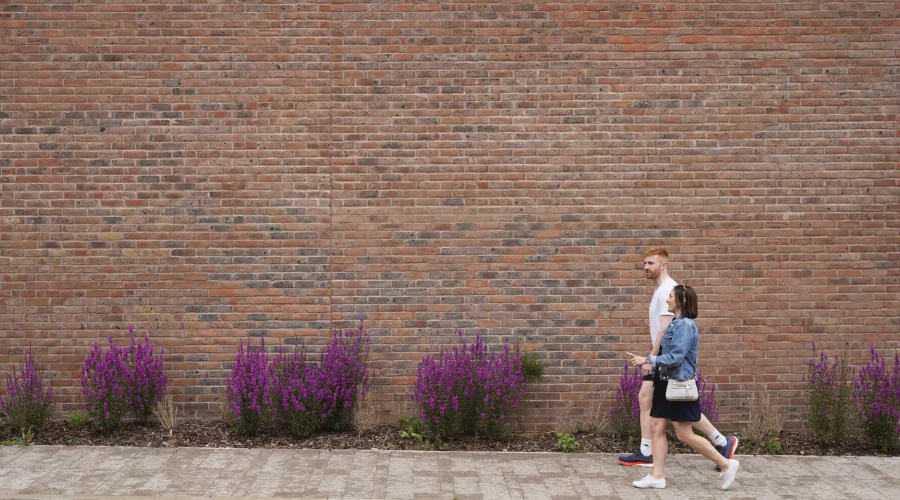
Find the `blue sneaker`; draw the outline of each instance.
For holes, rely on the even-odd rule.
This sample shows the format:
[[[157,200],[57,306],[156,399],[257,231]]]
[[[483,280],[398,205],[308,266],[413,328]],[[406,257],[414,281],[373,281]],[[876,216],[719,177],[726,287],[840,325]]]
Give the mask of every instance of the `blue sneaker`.
[[[715,447],[723,457],[730,460],[734,458],[734,455],[739,443],[739,439],[735,436],[726,436],[726,444],[722,446],[715,446]],[[718,472],[722,470],[717,464],[714,469]]]
[[[624,466],[653,467],[652,455],[643,455],[639,449],[632,455],[618,457],[618,462]]]

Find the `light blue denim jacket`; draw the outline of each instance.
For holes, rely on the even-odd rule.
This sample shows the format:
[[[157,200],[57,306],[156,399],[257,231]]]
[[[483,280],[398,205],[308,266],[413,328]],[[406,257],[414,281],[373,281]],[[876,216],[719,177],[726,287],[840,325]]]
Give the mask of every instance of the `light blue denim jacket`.
[[[688,380],[696,375],[699,349],[699,333],[695,323],[692,319],[681,316],[671,322],[663,334],[660,345],[663,354],[658,356],[649,356],[651,365],[655,368],[661,367],[660,379]]]

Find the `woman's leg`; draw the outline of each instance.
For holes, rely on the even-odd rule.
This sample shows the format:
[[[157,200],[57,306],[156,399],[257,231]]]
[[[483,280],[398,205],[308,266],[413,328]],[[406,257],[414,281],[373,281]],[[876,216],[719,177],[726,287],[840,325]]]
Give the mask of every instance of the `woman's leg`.
[[[690,446],[693,450],[716,463],[725,472],[728,468],[731,461],[721,455],[708,440],[693,433],[692,422],[672,422],[675,429],[677,438],[682,442]],[[657,458],[654,455],[654,467]]]
[[[668,449],[668,444],[665,430],[670,420],[663,418],[657,418],[653,417],[651,421],[651,445],[653,456],[653,468],[652,477],[656,479],[661,479],[665,477],[665,462]]]

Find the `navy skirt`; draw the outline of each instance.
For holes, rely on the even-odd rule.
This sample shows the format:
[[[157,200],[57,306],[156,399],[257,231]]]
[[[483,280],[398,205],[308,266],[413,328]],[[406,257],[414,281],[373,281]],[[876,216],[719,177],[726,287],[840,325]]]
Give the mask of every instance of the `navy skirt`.
[[[668,380],[661,380],[659,375],[660,369],[654,370],[654,389],[652,406],[650,416],[656,418],[663,418],[678,422],[696,422],[700,420],[701,414],[700,405],[699,401],[686,402],[668,401],[665,396]]]

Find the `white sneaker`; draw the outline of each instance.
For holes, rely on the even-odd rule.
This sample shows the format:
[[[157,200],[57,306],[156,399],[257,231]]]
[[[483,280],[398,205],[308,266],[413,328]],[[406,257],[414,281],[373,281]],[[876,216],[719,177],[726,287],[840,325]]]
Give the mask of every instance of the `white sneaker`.
[[[739,461],[732,459],[731,458],[729,467],[726,471],[719,473],[723,480],[722,487],[723,490],[728,490],[734,483],[739,466]]]
[[[643,489],[650,488],[662,489],[666,487],[666,482],[665,478],[657,479],[648,474],[640,480],[633,482],[633,486],[639,488]]]

